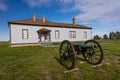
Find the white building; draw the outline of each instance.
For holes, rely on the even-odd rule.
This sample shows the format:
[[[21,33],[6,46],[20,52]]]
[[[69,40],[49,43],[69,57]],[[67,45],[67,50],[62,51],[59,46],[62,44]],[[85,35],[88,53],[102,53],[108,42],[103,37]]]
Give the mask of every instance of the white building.
[[[18,20],[9,22],[8,23],[10,30],[10,44],[11,46],[20,45],[39,44],[37,43],[40,42],[45,41],[56,42],[60,42],[64,40],[75,41],[83,41],[91,39],[92,35],[92,28],[81,25],[76,24],[76,20],[73,18],[72,24],[62,23],[52,22],[45,20],[45,18],[46,17],[42,16],[42,19],[37,19],[35,15],[33,15],[33,18],[26,19],[22,20]]]

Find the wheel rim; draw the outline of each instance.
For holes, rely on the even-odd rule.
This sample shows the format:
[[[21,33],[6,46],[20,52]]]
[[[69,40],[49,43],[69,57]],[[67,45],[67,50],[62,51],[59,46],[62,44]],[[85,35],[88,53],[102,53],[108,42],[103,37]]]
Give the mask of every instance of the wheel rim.
[[[75,64],[75,52],[73,47],[69,41],[66,40],[62,42],[60,48],[60,59],[61,63],[66,69],[70,69],[74,68]]]
[[[103,52],[102,48],[99,43],[93,40],[89,40],[84,43],[88,45],[92,45],[92,47],[91,48],[87,48],[86,52],[83,54],[83,55],[85,59],[88,63],[96,65],[101,63],[101,62],[103,58]]]

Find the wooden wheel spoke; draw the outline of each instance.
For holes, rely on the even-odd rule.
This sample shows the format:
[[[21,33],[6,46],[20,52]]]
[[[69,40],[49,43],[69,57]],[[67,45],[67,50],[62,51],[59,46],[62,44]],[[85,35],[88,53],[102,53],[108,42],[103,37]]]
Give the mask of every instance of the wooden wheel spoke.
[[[86,58],[90,56],[89,55],[88,53],[84,53]]]
[[[92,56],[90,54],[88,60],[90,62],[92,62]]]
[[[62,47],[62,50],[65,51],[65,48]]]
[[[94,63],[98,61],[96,60],[99,60],[99,58],[98,58],[93,54],[92,56]]]
[[[93,62],[92,59],[93,59],[91,54],[91,64]]]
[[[64,53],[59,56],[62,58],[66,57],[65,56],[65,53]]]
[[[70,45],[67,49],[70,50],[71,50],[71,49]]]
[[[72,69],[74,66],[75,65],[75,51],[71,43],[69,41],[65,40],[61,43],[61,46],[60,46],[60,55],[62,55],[63,56],[63,60],[61,59],[61,63],[66,69]],[[61,58],[61,57],[60,58]]]
[[[65,59],[63,63],[65,67],[70,67],[71,66],[73,62],[73,58],[69,57],[66,59]]]
[[[96,61],[97,60],[99,59],[97,56],[96,57],[94,53],[93,56]]]
[[[91,58],[90,54],[88,57],[88,61],[90,61],[90,56]]]
[[[61,54],[66,52],[65,51],[65,50],[61,50]]]
[[[69,43],[67,41],[66,45],[67,43],[66,47],[68,51],[69,49],[68,50],[69,46]]]
[[[89,40],[84,43],[87,45],[92,45],[92,49],[91,47],[90,50],[88,48],[87,52],[89,55],[90,56],[86,56],[84,53],[83,55],[85,59],[88,63],[96,65],[97,64],[101,63],[101,62],[103,58],[103,53],[102,48],[99,43],[93,40]]]

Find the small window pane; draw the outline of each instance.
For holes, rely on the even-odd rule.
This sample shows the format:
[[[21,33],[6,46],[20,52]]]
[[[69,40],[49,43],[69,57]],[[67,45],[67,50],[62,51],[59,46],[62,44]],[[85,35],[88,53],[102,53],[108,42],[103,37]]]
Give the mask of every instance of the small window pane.
[[[70,31],[69,34],[70,38],[76,38],[76,31]]]
[[[56,30],[55,33],[55,38],[58,39],[60,38],[59,33],[60,35],[59,30]]]
[[[24,29],[23,34],[27,34],[27,30],[25,30]]]
[[[84,38],[87,38],[87,32],[84,32]]]
[[[22,32],[22,39],[28,39],[28,29],[23,29]]]

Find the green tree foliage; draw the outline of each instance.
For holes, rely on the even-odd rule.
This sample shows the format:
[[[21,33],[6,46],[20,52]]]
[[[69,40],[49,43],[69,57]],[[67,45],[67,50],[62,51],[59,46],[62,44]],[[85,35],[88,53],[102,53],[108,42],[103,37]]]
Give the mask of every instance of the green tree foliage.
[[[100,39],[102,38],[98,36],[100,35],[95,35],[94,38],[95,39],[97,40]]]
[[[111,39],[116,39],[116,34],[113,32],[112,31]]]
[[[120,39],[120,32],[118,31],[114,32],[110,32],[109,37],[109,39]]]
[[[116,33],[116,39],[120,39],[120,32],[118,30]]]
[[[108,39],[108,38],[107,34],[104,34],[103,39]]]
[[[110,40],[111,38],[112,33],[110,31],[109,38]]]
[[[120,32],[118,31],[114,32],[110,32],[109,35],[109,36],[106,34],[103,35],[103,39],[113,39],[111,40],[116,39],[118,39],[116,40],[120,39]],[[99,35],[95,35],[94,38],[94,39],[99,40],[97,39],[102,39]]]

